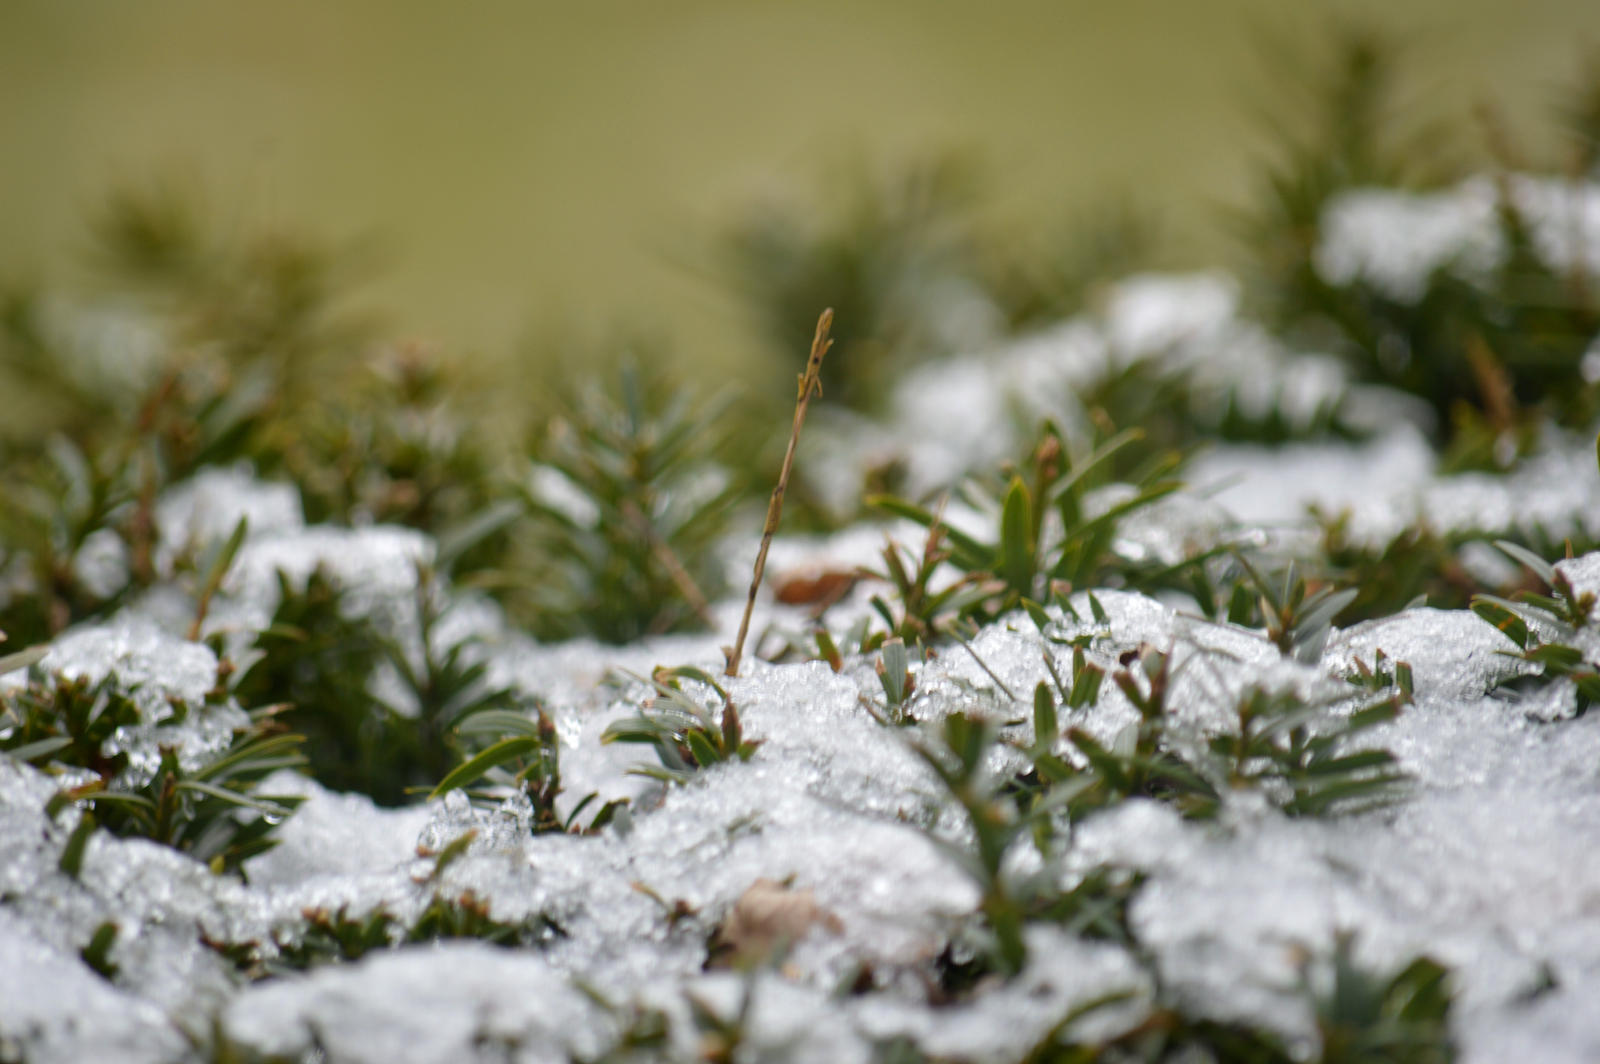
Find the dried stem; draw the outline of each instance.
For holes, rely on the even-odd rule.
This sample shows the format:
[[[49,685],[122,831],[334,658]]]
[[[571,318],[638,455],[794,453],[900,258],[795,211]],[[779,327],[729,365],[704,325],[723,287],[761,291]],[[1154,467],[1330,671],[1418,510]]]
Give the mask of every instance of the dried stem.
[[[734,647],[725,649],[727,661],[724,675],[737,676],[756,598],[763,576],[767,556],[772,539],[778,527],[784,498],[800,434],[811,399],[821,395],[820,370],[823,358],[833,342],[828,335],[834,313],[829,307],[819,317],[805,372],[799,376],[797,403],[791,433],[777,484],[771,497],[745,608]]]

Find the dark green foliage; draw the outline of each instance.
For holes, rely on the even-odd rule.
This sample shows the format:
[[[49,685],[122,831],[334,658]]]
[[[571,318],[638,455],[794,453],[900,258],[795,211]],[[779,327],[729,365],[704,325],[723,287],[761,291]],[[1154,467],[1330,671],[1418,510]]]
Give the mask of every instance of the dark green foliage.
[[[1078,1021],[1133,998],[1130,992],[1112,992],[1074,1007],[1021,1059],[1029,1064],[1162,1064],[1181,1060],[1207,1064],[1286,1064],[1307,1060],[1325,1064],[1448,1064],[1456,1058],[1449,1026],[1453,997],[1448,970],[1429,958],[1420,956],[1392,972],[1374,971],[1355,962],[1352,935],[1340,934],[1329,954],[1304,957],[1296,992],[1307,1002],[1315,1021],[1317,1042],[1309,1054],[1292,1048],[1277,1033],[1242,1022],[1223,1022],[1204,1016],[1162,989],[1161,973],[1152,967],[1151,974],[1158,989],[1154,1003],[1114,1034],[1097,1041],[1085,1040],[1077,1029]],[[882,1045],[875,1059],[900,1063],[933,1061],[906,1039]],[[1148,968],[1155,963],[1131,940],[1126,943]],[[1100,885],[1098,871],[1078,890]]]
[[[1448,1024],[1452,1001],[1447,970],[1429,958],[1419,957],[1392,974],[1373,971],[1355,963],[1351,935],[1339,935],[1331,954],[1305,960],[1298,989],[1313,1010],[1319,1043],[1309,1056],[1294,1051],[1276,1034],[1237,1022],[1225,1023],[1199,1016],[1177,1003],[1159,1002],[1142,1021],[1103,1042],[1089,1043],[1072,1038],[1072,1022],[1118,1000],[1113,998],[1088,1003],[1064,1018],[1048,1038],[1023,1059],[1030,1064],[1152,1064],[1180,1060],[1208,1064],[1286,1064],[1307,1059],[1322,1064],[1446,1064],[1456,1058]]]
[[[1124,196],[1083,210],[1044,241],[1027,234],[1009,237],[1002,247],[988,241],[984,261],[985,286],[1012,331],[1048,326],[1090,309],[1099,285],[1152,267],[1159,258],[1164,238],[1156,216]]]
[[[542,917],[512,923],[493,918],[488,902],[469,890],[456,896],[437,892],[409,926],[381,906],[361,915],[352,915],[343,907],[333,912],[315,907],[301,912],[301,926],[292,934],[277,933],[270,948],[259,941],[229,943],[206,940],[206,944],[227,958],[249,979],[274,978],[326,965],[353,962],[373,952],[415,944],[455,939],[473,939],[504,947],[537,946],[563,933],[554,922]]]
[[[1136,674],[1131,667],[1114,674],[1113,680],[1141,718],[1107,745],[1078,727],[1062,727],[1062,717],[1096,702],[1101,671],[1087,662],[1081,646],[1075,648],[1071,682],[1056,674],[1033,692],[1033,745],[1010,744],[1028,761],[1025,770],[1008,775],[997,770],[998,728],[959,713],[945,718],[936,734],[913,746],[963,813],[972,833],[970,844],[953,846],[934,836],[980,887],[986,946],[979,950],[978,968],[1014,974],[1024,963],[1023,927],[1030,920],[1056,921],[1080,933],[1127,943],[1132,939],[1123,914],[1138,881],[1114,868],[1090,873],[1071,891],[1006,875],[1004,865],[1008,849],[1027,838],[1047,859],[1070,843],[1072,825],[1098,811],[1138,796],[1168,803],[1190,818],[1214,818],[1232,790],[1253,789],[1289,816],[1335,815],[1369,809],[1399,798],[1405,779],[1389,751],[1359,744],[1367,731],[1396,717],[1405,695],[1380,697],[1352,708],[1340,700],[1309,704],[1288,694],[1246,690],[1237,707],[1238,729],[1201,740],[1176,723],[1166,703],[1174,679],[1169,655],[1146,651]],[[1070,758],[1056,751],[1063,737],[1072,751]]]
[[[247,388],[227,393],[220,382],[201,382],[193,392],[190,375],[176,374],[151,393],[136,412],[121,410],[80,440],[52,435],[39,447],[16,447],[7,466],[15,478],[8,486],[7,506],[0,507],[0,564],[14,567],[22,587],[0,605],[0,625],[22,641],[41,642],[73,623],[114,611],[130,594],[168,576],[187,575],[198,559],[179,557],[176,574],[155,572],[155,504],[161,491],[208,464],[237,457],[235,436],[260,412]]]
[[[1278,578],[1265,575],[1241,553],[1235,553],[1235,559],[1243,571],[1243,579],[1234,585],[1228,600],[1227,619],[1230,623],[1263,628],[1267,637],[1283,655],[1307,663],[1319,661],[1333,622],[1360,595],[1356,588],[1338,589],[1331,585],[1318,586],[1300,575],[1292,562]]]
[[[1379,548],[1355,541],[1348,535],[1349,511],[1334,516],[1313,510],[1322,538],[1320,553],[1330,579],[1357,592],[1355,597],[1338,615],[1347,623],[1388,616],[1419,602],[1441,609],[1463,609],[1480,587],[1458,558],[1461,545],[1474,537],[1458,533],[1442,534],[1421,523],[1402,530]]]
[[[1221,798],[1213,781],[1178,753],[1169,734],[1174,725],[1166,703],[1172,679],[1170,656],[1148,651],[1141,665],[1142,683],[1130,669],[1116,672],[1111,679],[1140,713],[1140,722],[1126,729],[1107,746],[1079,727],[1068,728],[1064,734],[1084,768],[1074,768],[1053,752],[1055,734],[1048,727],[1059,716],[1048,687],[1035,691],[1035,725],[1048,728],[1032,751],[1033,771],[1017,779],[1016,801],[1029,808],[1059,806],[1075,821],[1097,810],[1136,796],[1151,797],[1170,802],[1188,815],[1211,816]]]
[[[1579,360],[1600,327],[1600,310],[1581,275],[1569,276],[1544,263],[1537,253],[1509,178],[1498,182],[1497,230],[1507,254],[1488,278],[1464,278],[1447,265],[1436,272],[1418,300],[1400,299],[1363,282],[1333,284],[1318,274],[1313,261],[1327,205],[1339,194],[1355,189],[1436,187],[1455,174],[1439,164],[1444,126],[1406,129],[1399,117],[1405,108],[1395,85],[1401,61],[1394,43],[1368,31],[1346,30],[1338,36],[1330,70],[1314,94],[1311,119],[1283,120],[1273,129],[1280,156],[1265,171],[1257,210],[1245,219],[1244,231],[1257,257],[1262,294],[1275,324],[1311,348],[1324,347],[1344,357],[1360,379],[1386,384],[1413,394],[1431,406],[1447,469],[1504,468],[1534,445],[1541,414],[1570,426],[1586,426],[1600,409],[1600,394],[1576,373]],[[1581,101],[1576,126],[1585,129]]]
[[[1446,447],[1443,466],[1448,470],[1507,468],[1511,458],[1533,449],[1542,414],[1570,426],[1586,426],[1600,407],[1594,388],[1576,375],[1577,365],[1600,326],[1600,309],[1585,296],[1575,296],[1575,279],[1554,271],[1534,253],[1527,224],[1512,201],[1508,185],[1501,188],[1500,230],[1510,254],[1487,284],[1464,281],[1442,270],[1416,305],[1399,303],[1360,284],[1328,290],[1323,315],[1339,322],[1358,372],[1365,378],[1399,387],[1427,400],[1434,407]]]
[[[683,783],[692,778],[694,772],[720,762],[749,760],[761,742],[744,738],[738,710],[722,687],[700,669],[684,667],[657,670],[650,681],[657,695],[645,703],[636,716],[615,721],[603,733],[602,742],[642,743],[653,747],[661,766],[639,766],[632,771],[671,783]],[[721,706],[720,710],[704,705],[684,690],[683,681],[688,680],[712,691]]]
[[[161,351],[146,374],[130,382],[97,371],[52,328],[50,300],[37,292],[6,292],[0,323],[0,371],[45,397],[26,406],[46,423],[25,439],[0,440],[0,459],[11,474],[7,506],[0,507],[0,561],[19,566],[27,576],[22,593],[0,608],[0,626],[29,641],[42,641],[71,623],[111,611],[128,591],[153,583],[154,505],[160,492],[202,468],[246,458],[264,459],[274,424],[298,410],[311,363],[343,348],[342,327],[332,323],[320,254],[276,241],[228,251],[203,246],[199,222],[177,195],[161,192],[118,195],[98,228],[114,294],[104,298],[113,307],[122,299],[138,309],[130,313],[155,332]],[[79,565],[91,537],[123,557],[110,587],[84,578]]]
[[[560,741],[553,724],[541,710],[535,718],[525,713],[490,708],[471,713],[457,728],[457,745],[466,750],[478,750],[437,784],[429,797],[433,798],[460,788],[478,803],[494,803],[507,792],[519,791],[527,796],[532,808],[531,830],[536,834],[551,832],[587,834],[601,831],[629,804],[627,798],[602,803],[585,825],[580,818],[599,798],[592,792],[576,802],[564,818],[557,813],[557,799],[563,792],[560,768]],[[488,789],[466,790],[479,783],[488,783]]]
[[[1113,866],[1098,865],[1091,869],[1071,888],[1042,897],[1034,906],[1033,919],[1056,924],[1069,932],[1087,938],[1113,942],[1136,949],[1137,943],[1129,922],[1128,907],[1144,882],[1144,874]]]
[[[344,907],[332,913],[321,909],[309,909],[300,914],[305,926],[297,942],[279,941],[275,964],[258,968],[255,973],[261,976],[275,973],[274,969],[303,970],[325,964],[355,961],[372,951],[392,948],[403,934],[394,917],[386,910],[378,908],[362,916],[351,916]]]
[[[883,690],[889,712],[893,715],[899,715],[914,689],[914,681],[909,669],[909,660],[906,646],[902,640],[895,638],[885,642],[876,668],[876,672]]]
[[[190,853],[219,871],[236,869],[242,861],[273,846],[272,829],[293,812],[300,798],[258,794],[259,782],[276,770],[303,765],[300,736],[288,733],[271,708],[251,712],[228,746],[191,770],[181,765],[175,749],[162,748],[158,768],[147,781],[130,783],[127,753],[107,754],[104,744],[118,728],[141,724],[142,716],[131,695],[110,679],[95,685],[35,670],[26,686],[6,696],[0,706],[0,751],[52,773],[74,768],[94,773],[97,778],[59,792],[52,802],[52,813],[71,804],[82,810],[79,827],[67,844],[61,863],[63,871],[76,876],[91,830],[100,826],[119,836],[148,838]],[[179,724],[198,708],[174,701],[168,723]],[[212,697],[225,702],[231,694],[220,686]]]
[[[986,541],[945,527],[937,514],[900,498],[880,496],[868,501],[877,508],[934,529],[943,528],[942,539],[949,544],[947,560],[988,592],[982,598],[963,589],[957,598],[930,604],[935,608],[958,606],[961,618],[984,622],[1028,602],[1047,601],[1072,589],[1111,586],[1148,587],[1147,576],[1172,577],[1168,567],[1138,565],[1119,556],[1111,548],[1120,521],[1181,487],[1170,475],[1180,463],[1175,456],[1159,455],[1135,477],[1130,495],[1093,512],[1085,505],[1088,492],[1109,483],[1108,461],[1117,452],[1142,438],[1137,429],[1119,433],[1087,455],[1076,455],[1054,426],[1045,424],[1026,471],[1009,471],[1000,494],[972,500],[996,518],[995,534]],[[909,614],[904,602],[898,616],[885,609],[890,624],[904,626],[903,618],[930,611],[918,581],[899,577],[894,582],[912,595]],[[1052,513],[1061,521],[1060,535],[1046,535],[1046,523]]]
[[[1456,1057],[1448,1025],[1453,997],[1448,970],[1427,957],[1417,958],[1390,975],[1361,968],[1354,959],[1354,937],[1345,933],[1337,938],[1332,956],[1323,962],[1323,974],[1310,965],[1302,978],[1305,992],[1313,998],[1322,1045],[1319,1060],[1327,1064],[1357,1064],[1371,1060],[1399,1064],[1447,1064]]]
[[[1463,547],[1489,539],[1492,534],[1463,528],[1441,533],[1422,521],[1399,531],[1382,546],[1359,542],[1349,535],[1349,511],[1335,516],[1313,509],[1312,514],[1322,535],[1316,551],[1301,560],[1301,567],[1321,580],[1357,591],[1356,596],[1336,617],[1343,624],[1389,616],[1419,603],[1439,609],[1466,609],[1476,595],[1493,593],[1504,597],[1526,589],[1523,575],[1502,586],[1487,585],[1463,563]],[[1509,530],[1505,542],[1542,558],[1563,553],[1584,554],[1600,546],[1580,534],[1563,540],[1536,527]]]
[[[1499,630],[1518,648],[1512,655],[1539,667],[1535,676],[1517,681],[1518,686],[1546,684],[1558,680],[1569,682],[1575,687],[1576,710],[1580,715],[1600,699],[1600,664],[1583,648],[1593,641],[1578,639],[1580,631],[1592,628],[1596,620],[1596,596],[1592,591],[1576,592],[1565,576],[1536,553],[1501,540],[1496,546],[1534,574],[1552,592],[1548,595],[1520,590],[1511,600],[1486,594],[1473,598],[1472,610]]]
[[[531,719],[543,712],[534,700],[509,688],[488,683],[486,665],[472,638],[442,646],[437,634],[449,600],[430,569],[419,566],[414,603],[417,626],[414,641],[385,633],[369,618],[350,617],[343,590],[321,570],[313,571],[302,590],[280,573],[280,604],[272,623],[256,641],[259,657],[238,684],[244,697],[275,697],[289,704],[284,721],[307,736],[306,751],[311,774],[330,789],[365,793],[384,805],[403,805],[414,791],[431,791],[468,750],[458,726],[475,715],[494,710]],[[404,704],[393,704],[373,692],[372,675],[380,667],[394,670]]]
[[[1261,789],[1289,816],[1355,812],[1397,800],[1406,780],[1391,752],[1377,748],[1352,749],[1352,744],[1369,730],[1398,716],[1404,695],[1383,698],[1334,718],[1328,706],[1308,705],[1291,695],[1251,689],[1237,705],[1239,731],[1210,739],[1211,772],[1226,780],[1228,787]]]
[[[1063,704],[1069,712],[1095,698],[1099,671],[1081,662],[1081,650],[1075,653],[1074,678],[1064,702],[1057,702],[1064,684],[1040,684],[1035,693],[1035,745],[1026,751],[1034,768],[1016,781],[1015,798],[1027,808],[1059,803],[1074,820],[1137,795],[1168,802],[1189,817],[1213,818],[1230,790],[1258,790],[1288,816],[1351,813],[1398,799],[1406,780],[1389,751],[1359,745],[1365,733],[1397,716],[1409,693],[1382,694],[1356,706],[1343,705],[1347,698],[1308,702],[1288,693],[1248,689],[1236,705],[1237,729],[1210,737],[1200,746],[1176,723],[1166,703],[1174,677],[1169,655],[1145,651],[1137,674],[1131,667],[1113,674],[1113,682],[1140,713],[1140,721],[1106,745],[1078,728],[1067,728],[1064,735],[1082,769],[1073,767],[1054,752]],[[1396,670],[1409,680],[1409,668],[1400,665]]]
[[[130,593],[170,574],[155,572],[155,505],[162,491],[208,466],[260,455],[274,402],[268,380],[235,378],[224,366],[178,363],[145,390],[105,398],[106,412],[84,400],[95,416],[90,425],[70,436],[48,436],[43,443],[0,445],[0,456],[15,479],[7,486],[12,504],[0,508],[0,562],[20,569],[21,591],[0,606],[0,622],[20,638],[42,641],[72,623],[111,612]],[[193,559],[178,559],[180,569]]]
[[[530,448],[534,470],[558,477],[588,513],[574,514],[525,480],[522,489],[527,512],[525,569],[507,595],[515,613],[542,638],[568,638],[585,634],[619,644],[654,634],[707,624],[706,601],[722,591],[723,575],[713,547],[724,532],[740,491],[713,458],[721,445],[723,403],[696,405],[686,390],[672,388],[656,374],[633,368],[623,370],[616,395],[589,384],[570,397]]]
[[[85,810],[80,816],[64,847],[57,866],[61,873],[75,879],[80,877],[88,843],[97,826],[93,816]]]
[[[715,270],[750,308],[774,358],[793,365],[807,353],[820,307],[836,310],[838,353],[822,374],[825,399],[863,410],[881,407],[894,376],[914,359],[950,353],[950,339],[939,329],[940,300],[964,294],[978,297],[977,262],[970,213],[975,201],[975,178],[966,160],[948,155],[925,160],[877,177],[858,169],[837,174],[823,192],[823,205],[797,209],[770,203],[752,208],[725,231],[714,249]]]
[[[1061,705],[1071,710],[1078,710],[1096,703],[1105,673],[1101,666],[1088,662],[1083,648],[1089,640],[1085,637],[1078,637],[1071,642],[1074,648],[1070,669],[1070,677],[1063,677],[1048,653],[1044,657],[1044,663],[1051,678],[1049,686],[1041,682],[1035,690],[1034,709],[1035,734],[1039,741],[1049,741],[1059,737],[1058,720],[1056,706]],[[1054,642],[1060,642],[1059,638],[1047,633],[1047,638]]]
[[[1088,1044],[1052,1038],[1024,1058],[1030,1064],[1159,1064],[1170,1061],[1194,1061],[1198,1064],[1291,1064],[1295,1059],[1272,1033],[1239,1023],[1225,1023],[1189,1015],[1177,1008],[1159,1007],[1134,1028],[1105,1042]]]
[[[127,576],[120,576],[110,589],[86,578],[78,563],[95,534],[108,530],[119,548],[125,542],[118,526],[133,497],[126,464],[93,460],[65,437],[54,437],[38,455],[8,461],[7,503],[0,507],[0,564],[21,572],[23,589],[0,604],[0,628],[22,643],[42,643],[75,621],[114,607],[127,590]]]
[[[98,925],[90,940],[80,951],[81,957],[90,968],[107,980],[114,980],[118,973],[118,967],[111,959],[110,954],[117,941],[119,926],[113,922],[107,921]]]
[[[307,521],[351,525],[398,524],[423,530],[447,542],[456,533],[487,521],[451,572],[455,576],[501,562],[506,547],[503,528],[519,511],[503,496],[497,504],[493,495],[503,491],[493,455],[480,425],[463,416],[460,382],[441,358],[408,346],[346,371],[354,380],[308,406],[302,418],[278,426],[270,442],[274,457],[300,488]]]
[[[304,588],[297,588],[289,577],[279,573],[279,605],[270,625],[256,640],[257,660],[246,669],[237,687],[245,700],[274,699],[290,706],[287,719],[307,738],[308,771],[326,786],[339,790],[381,791],[392,802],[399,802],[407,785],[422,780],[395,779],[389,769],[377,704],[368,691],[369,676],[383,658],[383,639],[368,620],[344,616],[341,588],[320,567],[307,578]]]
[[[1012,883],[1003,868],[1006,853],[1017,840],[1028,837],[1036,821],[1047,815],[1047,803],[1041,802],[1021,814],[1017,804],[1004,800],[1000,780],[987,762],[997,738],[993,727],[964,714],[952,714],[943,721],[936,739],[912,745],[962,811],[972,832],[971,847],[951,845],[932,835],[973,880],[981,892],[980,909],[986,921],[989,946],[984,952],[1000,972],[1010,975],[1019,972],[1027,960],[1023,934],[1028,901],[1019,884]]]
[[[456,574],[497,566],[504,558],[503,527],[518,511],[509,501],[491,506],[495,463],[480,431],[447,406],[457,382],[440,361],[411,350],[364,366],[357,361],[370,330],[344,307],[344,292],[356,278],[350,257],[276,234],[228,241],[216,238],[187,190],[158,186],[117,194],[96,223],[97,255],[107,290],[77,309],[52,294],[21,289],[0,293],[0,371],[20,388],[7,405],[33,415],[34,432],[0,441],[0,461],[9,472],[8,505],[0,507],[0,559],[22,586],[0,603],[0,626],[26,642],[42,641],[72,623],[112,611],[126,595],[171,574],[154,572],[154,506],[162,491],[206,467],[248,461],[264,475],[293,477],[311,520],[349,523],[394,522],[421,528],[445,541],[470,537],[451,559]],[[73,316],[124,315],[126,332],[148,331],[155,351],[141,373],[109,374],[94,363],[109,356],[75,347],[74,333],[91,331]],[[85,546],[120,559],[94,580],[84,576]]]
[[[664,1059],[671,1048],[671,1021],[667,1012],[657,1006],[634,1002],[628,1005],[621,1005],[611,1001],[592,988],[579,986],[607,1015],[616,1034],[614,1041],[604,1053],[592,1058],[580,1058],[582,1064],[644,1064]]]
[[[328,247],[275,230],[227,240],[218,236],[223,229],[205,216],[195,190],[170,183],[125,189],[112,195],[94,223],[100,261],[110,279],[166,315],[175,343],[188,348],[214,350],[226,366],[273,366],[290,402],[297,402],[314,388],[315,370],[344,360],[369,337],[372,324],[346,305],[349,291],[371,268],[361,249]]]
[[[552,726],[542,714],[536,722],[512,713],[504,723],[497,722],[496,731],[512,725],[517,734],[493,743],[451,771],[434,789],[431,798],[476,782],[495,771],[503,769],[511,772],[507,784],[542,797],[548,787],[551,801],[559,787],[559,770],[555,759],[559,745]],[[505,711],[489,711],[498,714]]]
[[[891,540],[886,543],[881,554],[885,562],[882,570],[864,570],[858,576],[888,583],[890,596],[873,595],[871,605],[887,625],[887,635],[914,644],[924,644],[934,639],[954,621],[995,593],[992,579],[980,571],[969,572],[954,580],[942,580],[935,591],[934,581],[941,567],[954,556],[947,543],[947,529],[935,513],[920,555]],[[864,644],[862,650],[872,649]]]
[[[443,777],[461,748],[461,725],[480,713],[493,712],[543,719],[543,707],[534,699],[508,686],[497,686],[488,681],[488,666],[475,637],[445,644],[438,633],[451,603],[430,568],[419,564],[414,602],[417,623],[415,651],[395,638],[383,641],[386,662],[399,676],[407,705],[379,703],[385,733],[384,757],[403,766],[403,770],[421,774],[426,786]]]
[[[1336,24],[1317,57],[1274,41],[1262,53],[1283,64],[1274,72],[1273,110],[1261,113],[1271,155],[1263,159],[1248,209],[1238,212],[1235,222],[1255,257],[1255,280],[1276,325],[1296,325],[1315,320],[1327,288],[1311,264],[1325,206],[1341,192],[1368,187],[1428,188],[1441,186],[1461,174],[1451,130],[1439,122],[1417,124],[1403,115],[1407,102],[1399,93],[1400,54],[1395,42],[1369,27]]]
[[[1352,438],[1360,435],[1347,424],[1344,393],[1335,391],[1309,411],[1293,411],[1277,394],[1265,403],[1241,399],[1241,393],[1257,386],[1257,382],[1207,381],[1199,363],[1189,364],[1160,348],[1131,359],[1111,358],[1092,379],[1074,387],[1070,399],[1107,437],[1113,425],[1137,426],[1142,435],[1139,445],[1122,450],[1109,458],[1109,470],[1117,478],[1133,479],[1154,455],[1170,453],[1191,454],[1211,441],[1222,440],[1270,445],[1311,438]]]
[[[636,1000],[623,1005],[612,1000],[593,987],[580,987],[607,1016],[613,1041],[599,1056],[574,1058],[584,1064],[634,1064],[679,1059],[672,1034],[675,1014],[654,1004]],[[752,1058],[749,1030],[755,1002],[754,986],[747,976],[731,1014],[691,990],[683,996],[695,1048],[693,1059],[703,1064],[732,1064]],[[782,1045],[761,1047],[786,1056]]]
[[[27,684],[0,699],[0,736],[0,748],[15,759],[42,767],[52,763],[89,770],[109,779],[126,767],[126,755],[108,755],[103,752],[104,743],[121,727],[137,725],[143,719],[135,700],[111,678],[94,685],[83,678],[70,679],[34,669]]]
[[[99,784],[62,793],[80,805],[94,809],[103,826],[118,836],[149,838],[188,852],[220,872],[236,870],[243,861],[276,845],[271,833],[300,803],[300,797],[257,794],[258,782],[276,770],[301,766],[304,760],[297,752],[301,737],[284,733],[266,717],[257,716],[226,751],[192,773],[181,768],[174,752],[165,752],[153,780],[133,792]]]
[[[55,427],[97,452],[108,442],[133,434],[158,440],[166,478],[175,481],[201,465],[249,457],[274,419],[294,416],[325,382],[326,370],[350,360],[368,338],[371,326],[347,308],[344,297],[361,274],[357,256],[275,232],[221,238],[222,227],[205,217],[194,189],[157,184],[114,192],[93,221],[93,261],[103,280],[93,308],[124,314],[152,333],[161,353],[131,390],[126,382],[87,365],[52,322],[56,309],[48,294],[24,288],[6,291],[0,320],[0,369],[41,400],[45,426]]]
[[[536,917],[523,922],[509,923],[497,920],[492,916],[488,902],[469,891],[454,898],[436,895],[407,933],[406,940],[411,943],[470,938],[505,947],[536,945],[564,935],[559,926],[546,917]]]
[[[1376,693],[1392,688],[1396,689],[1401,699],[1409,704],[1414,695],[1414,680],[1411,666],[1405,661],[1391,661],[1382,649],[1375,652],[1373,665],[1369,665],[1359,659],[1355,661],[1356,672],[1346,677],[1351,684],[1363,690]]]

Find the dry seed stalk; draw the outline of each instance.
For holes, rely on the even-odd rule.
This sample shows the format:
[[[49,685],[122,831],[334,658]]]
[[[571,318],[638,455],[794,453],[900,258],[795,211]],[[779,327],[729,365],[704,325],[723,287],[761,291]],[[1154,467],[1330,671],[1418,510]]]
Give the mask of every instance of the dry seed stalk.
[[[772,539],[778,527],[784,498],[800,434],[811,398],[821,396],[820,369],[823,358],[832,343],[829,333],[834,312],[829,307],[819,317],[805,372],[799,376],[797,403],[790,437],[777,484],[771,497],[747,601],[734,647],[724,649],[727,661],[724,675],[737,677],[750,621]]]

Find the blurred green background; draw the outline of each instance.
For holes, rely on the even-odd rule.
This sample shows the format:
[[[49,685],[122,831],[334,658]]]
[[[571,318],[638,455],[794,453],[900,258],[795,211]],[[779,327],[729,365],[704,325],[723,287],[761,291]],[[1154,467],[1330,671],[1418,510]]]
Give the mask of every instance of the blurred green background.
[[[223,218],[377,242],[382,268],[367,293],[395,330],[510,369],[532,337],[602,333],[618,324],[667,332],[708,376],[743,364],[755,330],[735,300],[700,268],[715,230],[760,197],[814,191],[828,170],[960,147],[982,165],[985,224],[1023,236],[1114,196],[1158,209],[1178,264],[1218,261],[1228,247],[1216,205],[1239,200],[1260,143],[1253,110],[1271,107],[1284,85],[1265,54],[1285,44],[1313,49],[1334,18],[1361,18],[1402,35],[1411,82],[1454,115],[1481,100],[1537,149],[1544,113],[1600,33],[1600,4],[1578,0],[1416,0],[1406,3],[1285,3],[1274,0],[989,1],[623,2],[421,4],[374,0],[217,3],[213,0],[5,0],[0,6],[0,277],[53,280],[70,271],[88,242],[83,219],[117,186],[180,176]]]

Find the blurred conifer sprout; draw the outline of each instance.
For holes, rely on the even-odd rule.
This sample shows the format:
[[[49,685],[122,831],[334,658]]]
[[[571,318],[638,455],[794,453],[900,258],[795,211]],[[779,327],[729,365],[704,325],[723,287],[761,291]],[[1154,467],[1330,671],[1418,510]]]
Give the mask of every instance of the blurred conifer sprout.
[[[1569,149],[1542,169],[1553,176],[1548,189],[1571,181],[1571,206],[1560,204],[1522,173],[1531,167],[1499,129],[1493,110],[1480,110],[1476,132],[1441,119],[1412,121],[1414,87],[1405,84],[1407,50],[1369,29],[1344,26],[1312,77],[1279,75],[1278,82],[1304,92],[1266,120],[1271,156],[1250,206],[1237,214],[1236,223],[1253,256],[1256,299],[1271,324],[1307,349],[1327,349],[1343,358],[1361,380],[1395,387],[1423,399],[1434,413],[1433,433],[1447,469],[1504,469],[1535,446],[1544,419],[1569,427],[1587,426],[1600,411],[1596,385],[1576,372],[1600,325],[1600,312],[1584,247],[1553,256],[1542,231],[1546,225],[1591,227],[1579,182],[1596,178],[1594,144],[1600,114],[1594,101],[1596,70],[1593,60],[1559,112]],[[1431,202],[1446,210],[1463,195],[1483,198],[1483,221],[1415,282],[1399,288],[1337,261],[1341,225],[1388,226],[1393,242],[1438,240],[1419,229]],[[1465,185],[1467,145],[1478,142],[1494,163],[1489,177]]]

